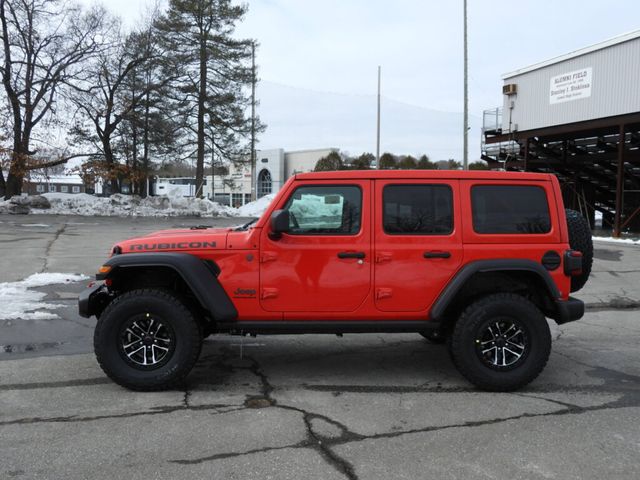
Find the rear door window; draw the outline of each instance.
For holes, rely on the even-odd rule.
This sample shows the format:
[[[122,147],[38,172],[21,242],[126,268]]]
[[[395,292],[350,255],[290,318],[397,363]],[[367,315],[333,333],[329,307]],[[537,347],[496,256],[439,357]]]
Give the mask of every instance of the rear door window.
[[[383,225],[385,233],[390,234],[419,235],[443,235],[450,234],[453,230],[453,208],[452,189],[447,185],[418,184],[414,185],[389,185],[384,187],[383,194]]]
[[[474,232],[481,234],[542,234],[549,233],[551,229],[551,223],[546,193],[542,187],[527,185],[477,185],[472,187],[471,194]]]

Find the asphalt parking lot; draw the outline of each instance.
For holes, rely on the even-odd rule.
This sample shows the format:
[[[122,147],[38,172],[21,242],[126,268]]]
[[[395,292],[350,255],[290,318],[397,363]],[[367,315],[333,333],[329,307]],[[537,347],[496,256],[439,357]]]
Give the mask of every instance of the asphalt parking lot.
[[[42,289],[59,307],[58,319],[0,321],[0,478],[200,478],[333,479],[501,478],[530,479],[638,478],[640,463],[640,321],[640,247],[598,242],[593,278],[579,295],[589,307],[583,320],[560,327],[552,325],[554,344],[549,364],[538,379],[520,392],[495,395],[474,390],[455,370],[444,347],[431,345],[414,334],[325,336],[319,335],[245,338],[218,336],[206,340],[200,361],[181,390],[157,393],[131,393],[110,382],[99,369],[91,352],[92,320],[78,318],[74,297],[84,284],[54,285]],[[15,282],[37,272],[93,273],[114,241],[173,226],[201,224],[240,224],[240,219],[144,219],[36,216],[0,216],[0,282]]]

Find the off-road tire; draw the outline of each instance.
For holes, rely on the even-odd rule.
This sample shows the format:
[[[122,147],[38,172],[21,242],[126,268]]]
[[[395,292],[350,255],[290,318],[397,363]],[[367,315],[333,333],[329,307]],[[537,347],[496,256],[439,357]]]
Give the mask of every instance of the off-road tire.
[[[570,209],[566,209],[566,216],[569,235],[569,242],[571,249],[582,252],[582,274],[571,277],[571,292],[577,292],[585,285],[589,277],[592,268],[593,258],[593,244],[591,230],[588,222],[579,212]]]
[[[180,385],[196,363],[202,347],[202,331],[192,311],[177,297],[166,291],[153,289],[140,289],[127,292],[114,299],[106,308],[98,320],[94,334],[94,350],[99,364],[108,377],[118,384],[131,390],[144,391],[164,390]],[[139,370],[126,361],[119,347],[121,328],[131,317],[148,313],[157,317],[170,326],[175,336],[173,352],[166,362],[157,368],[148,370]]]
[[[430,343],[435,344],[443,344],[447,342],[447,337],[442,331],[436,330],[426,330],[419,333],[424,338]]]
[[[542,312],[530,301],[516,294],[501,293],[487,296],[469,305],[463,312],[456,323],[449,344],[450,354],[455,365],[462,375],[473,384],[483,390],[492,391],[514,391],[528,384],[538,376],[547,363],[551,348],[551,336],[548,324]],[[518,322],[524,329],[528,338],[527,355],[511,369],[499,370],[487,366],[480,357],[476,346],[484,326],[495,319],[506,318]]]

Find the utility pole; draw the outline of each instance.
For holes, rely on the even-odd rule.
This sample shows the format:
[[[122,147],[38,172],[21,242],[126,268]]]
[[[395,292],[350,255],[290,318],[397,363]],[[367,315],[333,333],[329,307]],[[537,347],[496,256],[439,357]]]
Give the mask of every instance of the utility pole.
[[[378,66],[378,79],[377,102],[377,128],[376,151],[376,169],[380,169],[380,126],[381,104],[381,66]]]
[[[468,57],[467,34],[467,0],[463,0],[464,8],[464,25],[463,29],[464,41],[464,111],[463,154],[463,166],[464,170],[468,170],[468,92]]]
[[[255,41],[251,41],[252,55],[252,88],[251,111],[251,201],[256,201],[256,163],[255,140],[256,132],[255,109],[256,103],[255,99],[256,81],[255,49]]]
[[[216,183],[216,159],[215,155],[216,151],[216,143],[214,140],[213,131],[213,127],[211,130],[211,201],[215,203],[216,189],[215,191]]]

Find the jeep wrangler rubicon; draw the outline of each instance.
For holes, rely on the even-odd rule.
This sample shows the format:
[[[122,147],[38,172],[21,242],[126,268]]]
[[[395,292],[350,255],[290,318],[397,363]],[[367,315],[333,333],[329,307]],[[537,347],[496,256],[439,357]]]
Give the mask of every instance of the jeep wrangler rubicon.
[[[593,249],[589,224],[576,212],[564,209],[559,181],[550,174],[449,171],[348,171],[299,174],[289,179],[261,218],[237,228],[195,228],[162,231],[118,243],[96,277],[97,281],[79,296],[80,315],[97,317],[93,344],[99,365],[114,382],[134,390],[166,389],[185,379],[199,357],[203,338],[216,332],[241,335],[318,333],[417,332],[436,344],[447,341],[454,364],[471,383],[484,390],[503,391],[518,389],[535,379],[547,363],[552,341],[546,316],[561,324],[582,318],[585,304],[569,295],[584,286],[590,273]]]

